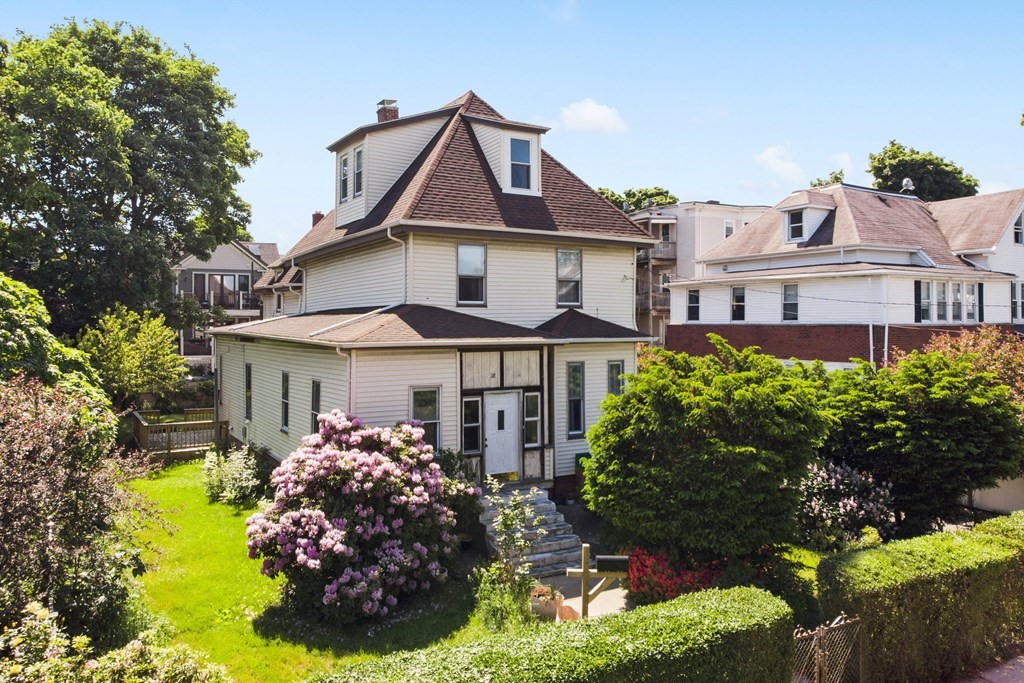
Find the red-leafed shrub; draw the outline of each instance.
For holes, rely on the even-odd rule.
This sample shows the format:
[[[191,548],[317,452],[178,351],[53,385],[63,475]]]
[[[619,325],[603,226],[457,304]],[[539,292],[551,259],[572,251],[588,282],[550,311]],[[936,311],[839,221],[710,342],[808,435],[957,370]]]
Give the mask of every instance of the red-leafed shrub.
[[[648,604],[665,601],[683,594],[709,588],[722,571],[721,563],[716,560],[703,563],[692,563],[687,566],[671,559],[662,552],[652,553],[636,547],[629,555],[628,593],[630,600],[637,604]]]

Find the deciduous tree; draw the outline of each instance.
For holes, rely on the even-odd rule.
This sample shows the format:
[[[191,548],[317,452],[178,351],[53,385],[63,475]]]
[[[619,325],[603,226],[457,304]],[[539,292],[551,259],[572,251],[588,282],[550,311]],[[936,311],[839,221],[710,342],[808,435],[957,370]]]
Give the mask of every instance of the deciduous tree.
[[[216,82],[217,70],[190,52],[181,56],[145,30],[120,23],[72,22],[54,27],[45,39],[22,34],[8,45],[0,64],[0,269],[39,289],[54,319],[54,331],[75,332],[118,301],[137,311],[149,306],[169,307],[172,288],[170,262],[185,254],[207,255],[213,247],[239,235],[249,220],[249,207],[236,193],[240,168],[250,166],[257,156],[249,146],[247,133],[225,117],[233,105],[233,96]]]
[[[659,186],[647,188],[628,188],[621,194],[607,188],[597,188],[597,192],[621,209],[624,202],[629,204],[631,211],[639,211],[647,207],[647,199],[653,200],[653,206],[660,206],[674,204],[679,201],[677,197],[664,188]]]
[[[869,172],[875,178],[874,188],[895,192],[901,191],[904,178],[910,178],[914,185],[913,194],[924,201],[936,201],[976,195],[979,183],[977,179],[966,173],[962,167],[930,152],[921,152],[892,140],[879,153],[869,155]]]

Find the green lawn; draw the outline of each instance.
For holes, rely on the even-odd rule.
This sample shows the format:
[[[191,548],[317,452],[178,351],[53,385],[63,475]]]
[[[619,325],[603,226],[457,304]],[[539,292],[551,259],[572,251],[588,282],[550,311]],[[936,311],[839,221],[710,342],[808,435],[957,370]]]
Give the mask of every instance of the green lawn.
[[[466,581],[451,582],[431,596],[419,598],[385,622],[367,622],[345,627],[325,627],[313,619],[294,616],[278,604],[280,582],[270,580],[259,573],[260,562],[247,558],[245,543],[245,519],[253,512],[207,502],[202,488],[199,461],[170,467],[134,484],[139,491],[156,501],[174,528],[173,536],[155,525],[143,533],[143,539],[160,551],[147,557],[148,570],[142,578],[148,602],[155,611],[166,616],[174,630],[174,640],[210,654],[213,660],[226,666],[236,682],[297,682],[317,672],[398,650],[420,648],[442,640],[467,642],[484,633],[482,626],[470,618],[473,602],[471,589]]]

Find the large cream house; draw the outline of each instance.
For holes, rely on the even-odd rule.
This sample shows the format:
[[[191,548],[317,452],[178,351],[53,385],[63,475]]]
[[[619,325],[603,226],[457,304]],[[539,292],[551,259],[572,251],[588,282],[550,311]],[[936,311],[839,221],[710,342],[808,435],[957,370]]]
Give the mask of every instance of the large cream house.
[[[572,490],[577,457],[588,452],[586,430],[597,419],[604,396],[621,388],[620,374],[634,372],[636,343],[647,338],[636,331],[634,312],[635,250],[654,244],[649,234],[600,196],[542,149],[543,127],[508,120],[471,92],[439,109],[401,118],[392,100],[380,103],[377,122],[355,130],[328,147],[336,159],[335,208],[324,216],[315,215],[313,228],[258,282],[268,319],[215,330],[218,374],[218,410],[236,439],[264,444],[279,458],[287,456],[314,427],[315,415],[339,407],[374,425],[413,418],[422,422],[435,446],[461,450],[484,474],[507,474],[553,487],[560,497]]]

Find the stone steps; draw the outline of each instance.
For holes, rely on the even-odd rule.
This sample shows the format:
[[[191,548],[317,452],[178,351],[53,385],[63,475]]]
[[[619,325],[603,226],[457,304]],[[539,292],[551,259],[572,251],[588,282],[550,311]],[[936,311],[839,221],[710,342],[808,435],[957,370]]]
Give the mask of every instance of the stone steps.
[[[546,577],[564,574],[566,568],[579,566],[582,559],[580,538],[572,532],[572,527],[549,499],[545,491],[540,490],[528,499],[531,510],[523,537],[532,542],[523,559],[531,565],[530,575],[537,577]],[[487,529],[487,540],[490,551],[494,554],[496,536],[493,529],[493,522],[497,513],[484,498],[484,511],[481,515],[480,519]],[[499,495],[508,501],[517,489],[528,496],[529,490],[521,486],[505,488]]]

